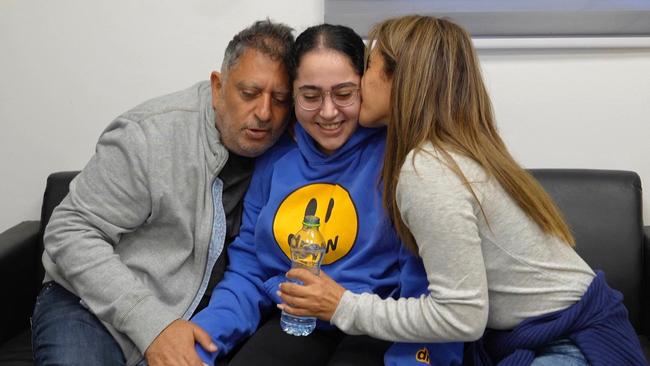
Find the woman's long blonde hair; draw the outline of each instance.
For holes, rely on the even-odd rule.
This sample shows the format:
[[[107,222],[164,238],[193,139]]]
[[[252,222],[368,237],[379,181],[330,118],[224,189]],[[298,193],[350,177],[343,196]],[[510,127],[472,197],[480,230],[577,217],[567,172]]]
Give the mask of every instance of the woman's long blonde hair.
[[[449,153],[453,152],[469,157],[481,165],[488,175],[496,179],[527,215],[545,232],[558,237],[570,245],[574,245],[574,240],[558,209],[538,182],[515,162],[496,130],[491,103],[481,75],[479,64],[469,35],[464,29],[450,21],[427,16],[406,16],[381,22],[371,30],[369,43],[385,60],[384,72],[392,79],[392,86],[385,158],[382,174],[384,187],[383,200],[398,233],[407,247],[417,254],[417,247],[413,236],[404,223],[396,203],[396,188],[400,171],[410,150],[418,150],[429,141],[441,153],[444,163],[452,169],[477,198],[467,179]]]

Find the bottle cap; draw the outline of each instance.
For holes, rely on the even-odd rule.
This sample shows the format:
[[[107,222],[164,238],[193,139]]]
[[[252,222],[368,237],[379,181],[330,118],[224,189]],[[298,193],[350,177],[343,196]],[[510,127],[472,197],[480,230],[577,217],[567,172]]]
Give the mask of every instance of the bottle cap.
[[[303,225],[310,227],[318,227],[320,224],[320,220],[317,216],[309,215],[304,216]]]

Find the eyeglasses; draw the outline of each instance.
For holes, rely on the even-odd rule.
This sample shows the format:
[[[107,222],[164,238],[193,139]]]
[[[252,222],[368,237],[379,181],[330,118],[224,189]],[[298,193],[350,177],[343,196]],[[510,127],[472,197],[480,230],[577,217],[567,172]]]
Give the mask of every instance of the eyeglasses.
[[[298,105],[303,109],[309,111],[320,109],[324,101],[325,96],[329,95],[333,103],[334,104],[339,107],[347,107],[352,105],[357,102],[360,88],[356,87],[345,87],[329,91],[323,91],[315,89],[313,90],[302,90],[297,93],[295,97]]]

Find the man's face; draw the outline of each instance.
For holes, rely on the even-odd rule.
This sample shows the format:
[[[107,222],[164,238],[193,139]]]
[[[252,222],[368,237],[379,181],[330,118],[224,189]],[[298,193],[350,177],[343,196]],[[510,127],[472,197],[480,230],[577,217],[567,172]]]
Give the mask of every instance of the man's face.
[[[253,49],[246,49],[234,66],[228,71],[224,79],[222,74],[216,71],[211,74],[212,102],[216,116],[216,126],[220,133],[223,144],[232,152],[239,155],[249,157],[255,157],[260,155],[274,144],[283,132],[286,125],[286,119],[291,103],[291,99],[288,74],[282,62],[273,60],[268,56]]]

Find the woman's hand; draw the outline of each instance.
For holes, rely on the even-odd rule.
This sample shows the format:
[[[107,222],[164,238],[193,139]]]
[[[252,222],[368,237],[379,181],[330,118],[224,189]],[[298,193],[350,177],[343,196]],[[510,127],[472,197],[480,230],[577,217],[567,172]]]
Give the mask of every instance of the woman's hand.
[[[288,282],[280,284],[280,290],[278,294],[285,303],[277,305],[282,310],[295,316],[314,316],[325,321],[330,321],[337,307],[342,296],[346,289],[330,278],[325,272],[321,271],[319,277],[304,269],[292,269],[286,274],[287,278],[293,279],[301,281],[304,285]]]

